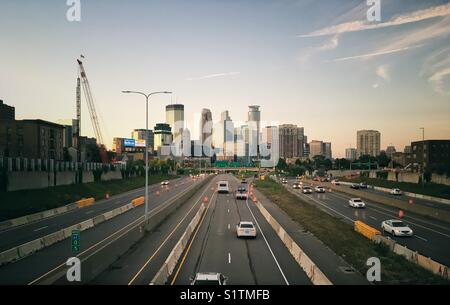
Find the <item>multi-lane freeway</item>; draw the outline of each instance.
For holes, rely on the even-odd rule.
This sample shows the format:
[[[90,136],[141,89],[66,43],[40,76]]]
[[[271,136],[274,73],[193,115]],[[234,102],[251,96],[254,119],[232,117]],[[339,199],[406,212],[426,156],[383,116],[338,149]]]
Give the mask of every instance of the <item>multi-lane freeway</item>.
[[[81,251],[77,255],[83,264],[88,263],[89,273],[96,268],[91,264],[100,260],[111,261],[108,267],[100,270],[82,284],[94,284],[149,285],[202,205],[206,208],[166,284],[182,285],[190,284],[192,279],[197,273],[216,272],[226,276],[229,284],[241,284],[312,285],[311,279],[290,253],[286,246],[253,202],[244,200],[236,200],[234,193],[240,183],[237,179],[230,175],[219,175],[211,178],[196,179],[184,178],[172,181],[169,188],[163,188],[159,185],[151,187],[150,196],[150,222],[162,210],[188,193],[193,195],[182,200],[180,205],[149,232],[140,231],[142,236],[133,244],[127,244],[123,237],[133,230],[140,230],[143,222],[143,206],[139,206],[81,233]],[[273,203],[255,190],[258,200],[271,215],[286,231],[333,284],[367,284],[366,279],[312,235],[304,231],[300,225],[294,222]],[[67,259],[72,256],[70,239],[66,239],[20,260],[0,267],[0,284],[68,284],[65,276]],[[26,226],[14,228],[0,233],[8,237],[10,243],[4,242],[4,248],[35,238],[94,216],[124,204],[143,193],[140,189],[99,202],[93,206],[81,209]],[[236,224],[240,221],[250,221],[255,224],[258,236],[254,239],[239,239],[236,234]],[[227,194],[217,194],[217,181],[228,180],[232,191]],[[124,246],[124,252],[118,255],[103,249],[116,249]],[[44,226],[48,228],[36,231],[36,228]],[[157,190],[161,191],[159,196],[155,195]],[[13,233],[20,234],[15,239]]]
[[[399,214],[399,210],[376,202],[364,200],[366,204],[366,208],[362,209],[356,209],[349,207],[348,201],[352,196],[334,191],[325,193],[304,194],[299,190],[293,190],[292,185],[295,180],[289,180],[287,187],[301,198],[309,201],[318,207],[330,214],[341,218],[345,221],[352,223],[356,220],[360,220],[375,228],[381,230],[381,222],[390,219],[397,219]],[[407,246],[407,247],[446,265],[450,265],[450,225],[446,223],[410,213],[408,212],[402,220],[412,228],[414,232],[414,237],[396,237],[386,234],[400,244]],[[317,181],[315,185],[321,185]],[[423,203],[432,204],[428,202],[421,202]],[[385,196],[389,196],[385,192]]]
[[[73,256],[70,238],[41,250],[16,262],[5,265],[0,267],[0,284],[29,284],[48,283],[49,278],[65,269],[65,263],[68,258]],[[93,217],[104,212],[129,203],[132,199],[143,195],[144,189],[139,189],[125,194],[112,197],[108,200],[100,201],[92,206],[80,209],[25,226],[14,228],[0,232],[0,240],[9,239],[1,245],[16,245],[32,239],[37,238]],[[142,205],[81,233],[81,244],[80,255],[93,255],[96,249],[114,241],[122,234],[143,220],[144,206]],[[172,180],[170,187],[162,187],[158,185],[152,186],[149,191],[149,205],[150,213],[173,198],[181,194],[199,182],[188,178]],[[44,226],[48,227],[41,230],[35,229]]]

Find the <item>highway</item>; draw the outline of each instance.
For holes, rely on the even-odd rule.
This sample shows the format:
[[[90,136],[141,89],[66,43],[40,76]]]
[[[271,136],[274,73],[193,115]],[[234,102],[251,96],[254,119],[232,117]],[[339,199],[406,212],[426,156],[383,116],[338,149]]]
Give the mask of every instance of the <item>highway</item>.
[[[45,284],[66,269],[65,263],[68,258],[74,256],[71,250],[71,239],[65,239],[63,241],[41,250],[16,262],[0,267],[0,284]],[[81,250],[78,256],[88,257],[95,254],[95,251],[107,244],[113,242],[128,230],[143,221],[144,205],[141,205],[127,212],[102,223],[101,224],[81,233]],[[172,181],[168,188],[155,185],[152,190],[160,189],[160,197],[150,192],[149,208],[150,214],[167,202],[185,192],[189,188],[201,182],[188,178],[184,178],[177,181]],[[127,203],[137,195],[143,195],[139,192],[126,195],[120,205]],[[93,217],[93,213],[86,215],[87,208],[80,209],[74,214],[82,213],[79,219]],[[46,221],[56,220],[61,221],[60,217],[70,217],[72,212]],[[112,209],[115,201],[114,198],[110,198],[111,206],[107,210]],[[89,208],[99,209],[99,203]],[[71,224],[62,222],[61,225],[65,227]],[[94,213],[101,213],[97,211]]]
[[[307,276],[290,254],[285,246],[254,205],[249,204],[242,200],[236,201],[233,194],[216,194],[215,200],[211,202],[188,250],[184,255],[181,264],[177,267],[172,283],[178,285],[190,284],[190,278],[199,272],[220,272],[228,278],[228,285],[310,285],[311,283]],[[256,239],[237,239],[235,225],[240,221],[252,221],[257,227],[258,235]],[[232,176],[226,176],[226,180],[230,181],[231,188],[235,190],[238,184]]]
[[[373,227],[381,230],[381,222],[390,219],[398,219],[398,209],[375,202],[364,200],[366,207],[365,209],[356,209],[349,207],[348,201],[352,196],[334,191],[322,194],[314,193],[310,195],[302,194],[301,190],[293,190],[292,185],[296,180],[289,180],[287,187],[295,192],[300,198],[308,200],[319,208],[334,216],[341,218],[347,222],[352,223],[356,220],[360,220]],[[450,265],[450,225],[446,223],[434,220],[410,213],[406,213],[406,216],[402,220],[406,223],[414,230],[414,237],[394,237],[389,234],[386,235],[403,245],[448,266]],[[321,183],[314,182],[317,186]]]
[[[205,197],[210,201],[214,200],[217,178],[215,177],[192,197],[167,218],[157,229],[148,234],[124,255],[111,265],[112,266],[97,276],[90,284],[113,285],[148,285],[160,268],[169,254],[204,201]]]
[[[363,189],[364,191],[375,194],[380,195],[384,197],[389,198],[395,197],[395,199],[400,200],[404,200],[405,202],[409,202],[409,200],[412,200],[413,204],[426,206],[431,208],[440,209],[448,211],[450,211],[450,205],[433,201],[422,199],[410,197],[405,195],[399,196],[394,196],[389,194],[389,193],[378,190],[370,189]]]
[[[144,188],[140,188],[135,190],[114,196],[110,197],[108,200],[104,199],[97,202],[90,206],[74,210],[61,214],[24,225],[10,228],[0,231],[0,252],[7,250],[11,248],[52,233],[75,224],[79,223],[111,210],[129,203],[136,198],[144,195]],[[165,197],[167,188],[160,187],[160,184],[149,185],[149,201],[155,200],[156,195],[156,191],[160,191],[161,196]],[[172,180],[169,188],[178,185],[188,185],[192,183],[191,179],[186,177]]]

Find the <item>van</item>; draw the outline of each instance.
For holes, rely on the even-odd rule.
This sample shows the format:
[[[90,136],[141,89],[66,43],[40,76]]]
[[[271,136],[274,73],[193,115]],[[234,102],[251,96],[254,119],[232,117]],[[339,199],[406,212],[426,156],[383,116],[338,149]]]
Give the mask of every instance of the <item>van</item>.
[[[218,193],[229,193],[229,185],[228,181],[219,181],[218,184]]]

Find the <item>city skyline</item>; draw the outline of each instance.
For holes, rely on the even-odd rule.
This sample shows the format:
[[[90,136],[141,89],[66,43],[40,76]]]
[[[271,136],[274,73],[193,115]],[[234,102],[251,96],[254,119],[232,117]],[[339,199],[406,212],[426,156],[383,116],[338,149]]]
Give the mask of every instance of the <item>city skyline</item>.
[[[216,3],[201,1],[193,8],[181,2],[170,4],[133,2],[126,7],[118,1],[95,5],[83,1],[82,22],[70,23],[64,18],[67,7],[63,1],[51,1],[20,6],[14,1],[3,1],[0,32],[10,47],[0,50],[3,68],[0,74],[0,97],[6,104],[15,106],[17,119],[40,118],[51,121],[75,118],[76,58],[81,54],[86,55],[86,68],[101,118],[107,144],[110,148],[113,137],[129,136],[130,131],[144,127],[144,103],[137,97],[124,97],[120,91],[125,89],[174,91],[173,97],[155,97],[150,104],[150,127],[165,120],[164,106],[180,102],[186,106],[185,120],[192,132],[197,125],[194,116],[204,108],[211,108],[216,123],[221,112],[228,110],[235,121],[245,122],[247,105],[261,105],[262,120],[303,126],[309,138],[333,143],[334,157],[345,157],[345,148],[356,147],[356,130],[373,129],[380,131],[382,149],[392,144],[399,150],[422,137],[419,127],[425,127],[427,139],[448,138],[450,134],[448,93],[448,44],[450,6],[447,1],[410,1],[406,4],[383,2],[381,22],[376,26],[367,25],[364,20],[367,9],[364,1],[334,1],[312,4],[308,1],[263,2],[256,13],[248,3]],[[82,135],[93,136],[91,124],[83,101]],[[173,17],[168,20],[156,12],[170,10]],[[115,51],[117,41],[128,46],[127,50]],[[207,10],[221,14],[219,19],[215,13],[202,14]],[[29,33],[46,33],[45,37]],[[145,11],[148,18],[140,18]]]

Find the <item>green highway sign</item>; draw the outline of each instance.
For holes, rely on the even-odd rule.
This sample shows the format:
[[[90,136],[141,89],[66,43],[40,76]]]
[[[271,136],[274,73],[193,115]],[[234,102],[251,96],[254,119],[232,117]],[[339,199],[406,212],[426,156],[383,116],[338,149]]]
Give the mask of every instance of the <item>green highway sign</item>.
[[[74,230],[72,230],[71,239],[72,243],[72,252],[74,253],[78,253],[80,250],[80,230],[76,229]]]

